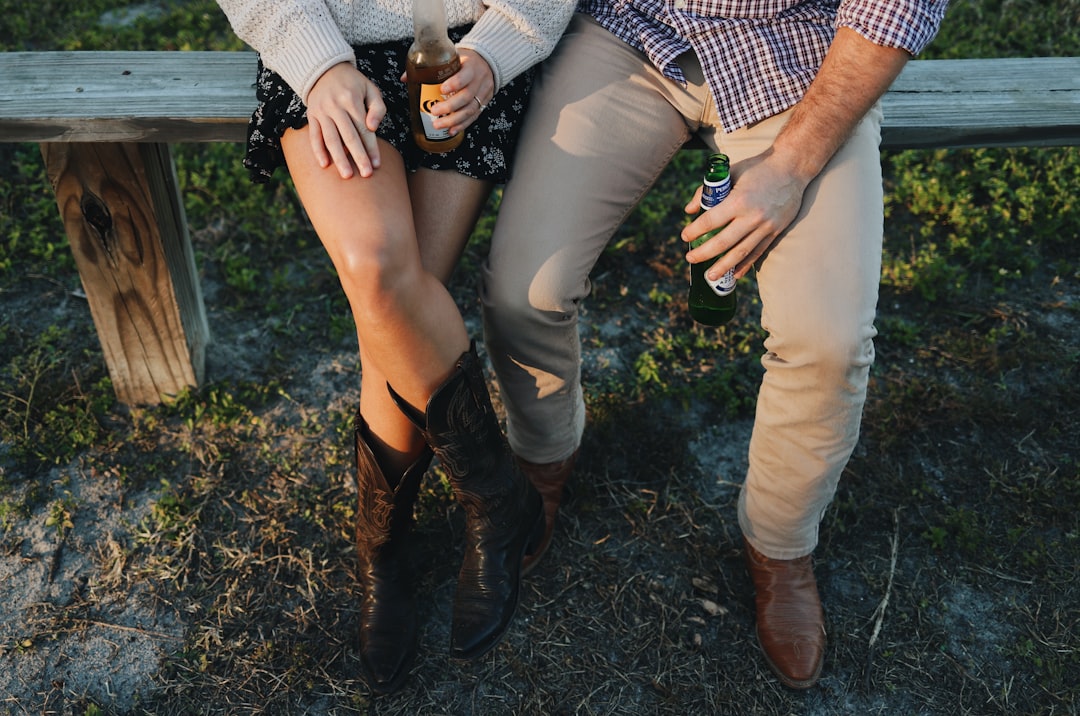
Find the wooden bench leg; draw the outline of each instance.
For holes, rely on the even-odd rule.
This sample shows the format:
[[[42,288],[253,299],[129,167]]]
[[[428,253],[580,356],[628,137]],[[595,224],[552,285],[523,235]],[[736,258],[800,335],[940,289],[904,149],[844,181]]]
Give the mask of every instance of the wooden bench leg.
[[[126,404],[154,404],[188,386],[197,386],[202,381],[209,328],[169,145],[152,143],[42,143],[41,149],[118,399]]]

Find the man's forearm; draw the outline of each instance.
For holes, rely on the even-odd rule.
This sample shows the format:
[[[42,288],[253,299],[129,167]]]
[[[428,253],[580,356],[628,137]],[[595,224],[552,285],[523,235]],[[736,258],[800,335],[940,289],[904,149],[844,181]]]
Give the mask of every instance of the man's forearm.
[[[788,122],[773,144],[773,153],[791,165],[792,172],[807,183],[815,177],[844,142],[864,115],[887,90],[910,57],[906,50],[876,45],[849,28],[840,28],[814,81],[801,101],[796,105]]]

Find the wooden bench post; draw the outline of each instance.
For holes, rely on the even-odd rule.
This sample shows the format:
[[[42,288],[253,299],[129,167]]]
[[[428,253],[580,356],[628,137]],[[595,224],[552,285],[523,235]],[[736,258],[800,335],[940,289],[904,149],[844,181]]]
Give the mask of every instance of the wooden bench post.
[[[209,329],[173,161],[167,143],[79,143],[41,143],[41,149],[102,346],[107,367],[119,401],[129,404],[152,404],[202,380]]]

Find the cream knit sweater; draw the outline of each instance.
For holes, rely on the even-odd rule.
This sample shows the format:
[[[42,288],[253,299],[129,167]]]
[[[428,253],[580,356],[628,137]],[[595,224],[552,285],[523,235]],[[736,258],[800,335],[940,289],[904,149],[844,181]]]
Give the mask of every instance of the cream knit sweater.
[[[266,66],[281,75],[305,102],[314,83],[327,69],[343,61],[356,61],[351,46],[409,38],[413,35],[411,0],[217,0],[237,36],[258,52]],[[473,28],[457,47],[475,51],[487,61],[493,71],[496,90],[550,54],[574,10],[575,0],[445,0],[449,28],[475,23]]]

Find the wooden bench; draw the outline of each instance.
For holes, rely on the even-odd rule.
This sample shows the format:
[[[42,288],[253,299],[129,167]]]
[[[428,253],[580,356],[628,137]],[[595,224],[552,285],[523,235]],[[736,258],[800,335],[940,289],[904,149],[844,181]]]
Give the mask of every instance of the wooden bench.
[[[0,54],[0,141],[39,143],[119,401],[130,404],[150,404],[202,381],[205,352],[211,337],[169,144],[181,142],[241,142],[254,104],[255,55],[248,52],[35,52]],[[883,100],[885,116],[881,139],[884,149],[1080,145],[1080,57],[911,61]]]

